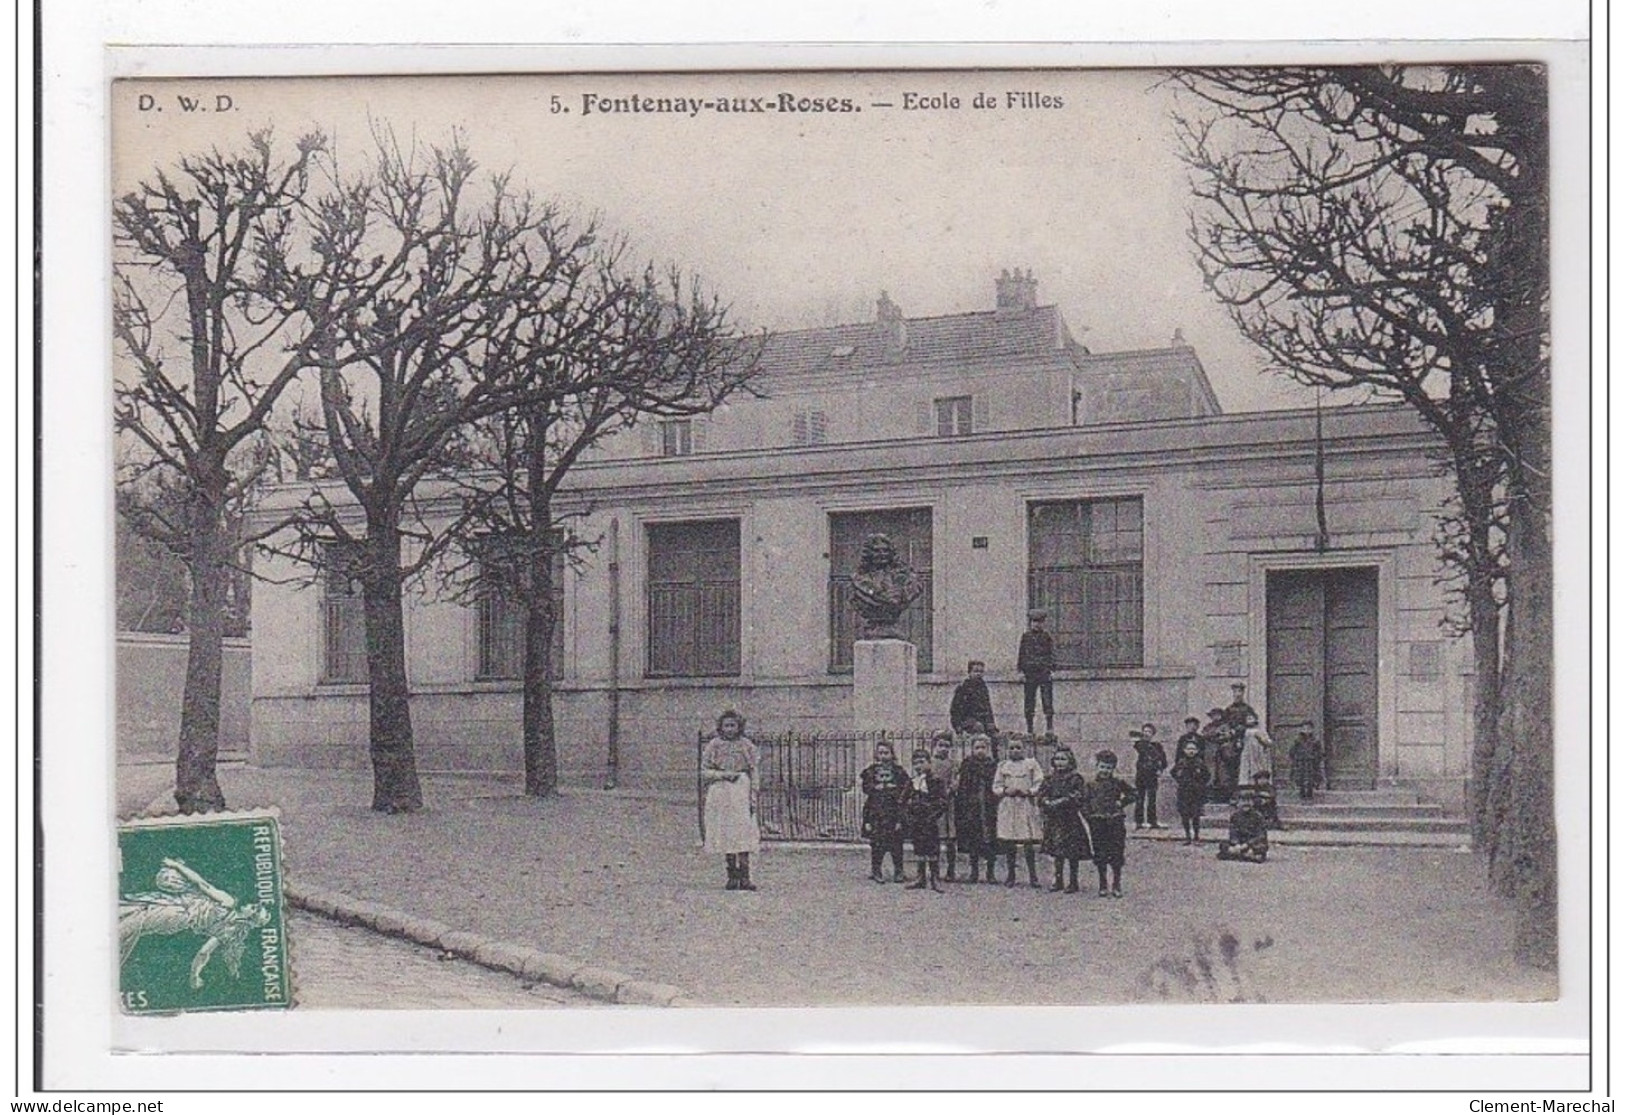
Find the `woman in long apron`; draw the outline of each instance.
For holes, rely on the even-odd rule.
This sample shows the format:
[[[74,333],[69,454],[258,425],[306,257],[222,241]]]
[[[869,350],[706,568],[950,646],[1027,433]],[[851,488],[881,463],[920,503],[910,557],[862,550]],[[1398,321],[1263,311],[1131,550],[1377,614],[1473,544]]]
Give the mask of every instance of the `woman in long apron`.
[[[728,878],[725,890],[758,890],[750,876],[750,855],[760,847],[760,835],[755,813],[758,754],[754,743],[744,735],[745,719],[731,708],[719,715],[716,733],[703,750],[701,768],[705,790],[704,813],[704,849],[706,853],[725,855]]]

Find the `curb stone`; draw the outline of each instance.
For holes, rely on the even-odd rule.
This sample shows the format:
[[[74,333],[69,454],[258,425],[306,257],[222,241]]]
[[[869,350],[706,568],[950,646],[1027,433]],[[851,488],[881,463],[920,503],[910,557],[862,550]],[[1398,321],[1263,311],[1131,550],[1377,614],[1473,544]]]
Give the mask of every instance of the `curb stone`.
[[[560,987],[571,987],[571,978],[586,965],[556,953],[534,952],[526,960],[522,973],[527,978],[537,979]]]
[[[569,989],[609,1003],[658,1007],[703,1005],[681,988],[652,981],[640,980],[612,969],[588,965],[563,955],[539,951],[528,946],[455,929],[442,922],[421,918],[322,887],[305,887],[289,880],[284,882],[284,896],[289,905],[339,922],[363,925],[381,933],[437,948],[481,966]]]
[[[631,1005],[667,1007],[685,995],[681,989],[670,985],[640,980],[631,980],[621,985],[616,992],[616,1002]]]
[[[387,908],[380,908],[370,926],[378,931],[393,936],[404,936],[406,927],[412,919],[405,913]]]
[[[529,948],[509,942],[489,939],[476,948],[473,958],[475,962],[488,967],[507,971],[522,976],[525,963],[531,951]]]
[[[402,929],[400,934],[425,946],[439,947],[441,940],[455,930],[445,923],[429,919],[410,918]]]
[[[439,941],[439,947],[446,952],[472,959],[477,949],[487,941],[485,937],[466,931],[455,930],[442,936]]]
[[[634,982],[629,977],[613,970],[595,967],[584,967],[571,976],[570,987],[592,996],[610,1001],[616,1001],[616,994],[622,985]]]

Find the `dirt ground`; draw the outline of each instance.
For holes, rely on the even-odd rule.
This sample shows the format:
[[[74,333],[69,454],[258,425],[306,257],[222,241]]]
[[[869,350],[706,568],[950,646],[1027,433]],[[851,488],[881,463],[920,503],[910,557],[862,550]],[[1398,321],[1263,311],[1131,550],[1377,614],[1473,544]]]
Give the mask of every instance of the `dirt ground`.
[[[725,893],[721,861],[699,851],[694,807],[594,793],[525,800],[511,781],[427,778],[423,813],[390,817],[369,811],[370,782],[365,775],[237,768],[221,772],[232,808],[274,804],[283,811],[286,860],[291,877],[430,918],[684,987],[701,1000],[718,1005],[1089,1004],[1165,1002],[1322,1002],[1536,1000],[1555,996],[1556,977],[1520,969],[1510,960],[1510,911],[1487,893],[1481,857],[1443,849],[1279,847],[1266,865],[1218,863],[1212,849],[1131,840],[1122,900],[1097,898],[1086,863],[1083,894],[1065,895],[1020,887],[951,885],[940,895],[870,882],[865,850],[767,847],[756,859],[757,893]],[[1048,885],[1048,861],[1040,856],[1040,877]]]

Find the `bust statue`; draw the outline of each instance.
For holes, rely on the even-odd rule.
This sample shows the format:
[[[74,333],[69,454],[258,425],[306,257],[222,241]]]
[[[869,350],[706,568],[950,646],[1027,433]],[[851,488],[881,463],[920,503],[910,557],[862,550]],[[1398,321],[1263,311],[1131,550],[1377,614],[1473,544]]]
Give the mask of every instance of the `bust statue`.
[[[923,584],[918,574],[902,562],[892,541],[884,533],[868,536],[863,544],[858,571],[852,578],[853,606],[863,620],[863,637],[869,639],[900,638],[897,623],[902,614],[923,592]]]

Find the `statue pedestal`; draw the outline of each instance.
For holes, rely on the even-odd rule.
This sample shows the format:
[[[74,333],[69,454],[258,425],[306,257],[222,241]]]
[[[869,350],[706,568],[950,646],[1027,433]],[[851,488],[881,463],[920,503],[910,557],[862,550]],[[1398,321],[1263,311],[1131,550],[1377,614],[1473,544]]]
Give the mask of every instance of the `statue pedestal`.
[[[859,639],[854,645],[853,709],[856,729],[860,732],[885,731],[892,734],[912,736],[918,729],[917,654],[915,645],[903,639]],[[899,754],[898,758],[906,767],[908,760],[907,754]]]

